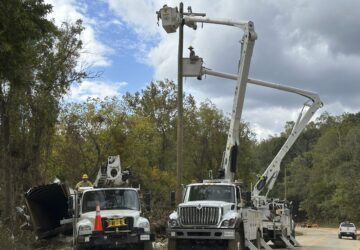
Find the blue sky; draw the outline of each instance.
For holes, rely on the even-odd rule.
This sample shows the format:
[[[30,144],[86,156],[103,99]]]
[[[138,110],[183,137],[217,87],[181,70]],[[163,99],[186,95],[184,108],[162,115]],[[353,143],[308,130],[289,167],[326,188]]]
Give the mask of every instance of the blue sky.
[[[145,40],[147,41],[141,41],[135,31],[121,20],[113,11],[109,9],[109,5],[105,2],[101,1],[89,1],[87,14],[105,25],[96,26],[96,33],[98,40],[113,50],[107,56],[108,60],[112,62],[110,67],[93,67],[94,71],[103,72],[100,79],[109,82],[123,81],[128,84],[122,88],[123,93],[127,91],[132,92],[138,91],[151,80],[154,73],[154,68],[146,62],[146,52],[151,46],[155,46],[157,41],[156,37],[150,37]]]
[[[255,45],[250,72],[250,77],[284,84],[317,92],[322,99],[325,105],[318,115],[325,111],[335,115],[345,112],[358,112],[360,108],[360,48],[360,19],[358,13],[360,2],[356,0],[339,1],[335,0],[202,0],[192,1],[184,1],[185,8],[191,3],[194,12],[204,12],[210,17],[231,18],[237,20],[253,20],[258,37]],[[87,65],[92,72],[103,72],[100,78],[84,82],[80,85],[73,86],[66,100],[79,102],[84,101],[88,96],[101,98],[142,90],[151,80],[176,79],[177,53],[177,44],[178,34],[166,34],[157,24],[155,12],[166,3],[170,6],[177,6],[180,1],[144,0],[45,0],[54,6],[51,16],[60,25],[62,21],[74,21],[79,18],[83,19],[86,29],[83,34],[84,48],[81,59],[81,65]],[[287,121],[295,119],[305,100],[295,96],[248,85],[242,120],[247,121],[260,139],[281,131]],[[232,28],[206,25],[196,31],[185,29],[185,46],[192,45],[200,56],[204,58],[205,66],[229,73],[236,73],[239,57],[241,32]],[[231,110],[235,85],[234,81],[223,81],[209,76],[201,81],[185,79],[185,91],[192,94],[198,102],[209,99],[227,115]]]

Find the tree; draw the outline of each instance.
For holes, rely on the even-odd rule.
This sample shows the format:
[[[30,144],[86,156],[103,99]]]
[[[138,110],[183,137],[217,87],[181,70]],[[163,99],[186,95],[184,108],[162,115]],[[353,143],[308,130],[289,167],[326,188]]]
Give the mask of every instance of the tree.
[[[51,145],[61,98],[66,92],[72,82],[79,81],[87,75],[84,71],[75,69],[82,44],[78,37],[83,29],[80,20],[73,25],[65,24],[60,28],[55,26],[53,22],[48,20],[47,16],[52,10],[50,5],[46,4],[41,0],[3,0],[0,5],[0,122],[1,140],[0,138],[2,180],[3,186],[1,190],[5,198],[1,205],[4,210],[4,217],[9,220],[14,210],[15,201],[18,202],[21,198],[20,194],[33,185],[43,183],[44,179],[43,170],[47,164],[47,159],[51,151]]]

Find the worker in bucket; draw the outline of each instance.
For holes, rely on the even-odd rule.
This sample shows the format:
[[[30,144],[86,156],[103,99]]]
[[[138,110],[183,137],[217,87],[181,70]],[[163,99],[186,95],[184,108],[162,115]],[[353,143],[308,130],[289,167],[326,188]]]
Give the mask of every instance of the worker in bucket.
[[[86,187],[93,187],[93,184],[88,180],[88,176],[87,174],[83,174],[82,179],[82,181],[78,182],[76,185],[75,189],[79,191],[81,189],[79,188]]]

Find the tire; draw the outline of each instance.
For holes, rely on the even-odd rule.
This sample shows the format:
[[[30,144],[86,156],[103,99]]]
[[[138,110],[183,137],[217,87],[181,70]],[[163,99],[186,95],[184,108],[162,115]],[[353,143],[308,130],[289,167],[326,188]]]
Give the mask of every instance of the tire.
[[[275,238],[277,239],[273,240],[274,246],[277,248],[286,248],[286,244],[279,238]]]
[[[242,227],[241,225],[239,230],[235,232],[235,239],[233,240],[229,240],[228,243],[228,250],[245,250],[245,238],[243,225]],[[238,247],[239,244],[239,249]]]
[[[171,250],[177,250],[177,244],[176,239],[169,238],[168,241],[168,248],[166,249]]]
[[[342,239],[341,235],[339,233],[338,238],[341,239]]]
[[[353,238],[353,240],[357,240],[357,236],[355,235],[351,238]]]

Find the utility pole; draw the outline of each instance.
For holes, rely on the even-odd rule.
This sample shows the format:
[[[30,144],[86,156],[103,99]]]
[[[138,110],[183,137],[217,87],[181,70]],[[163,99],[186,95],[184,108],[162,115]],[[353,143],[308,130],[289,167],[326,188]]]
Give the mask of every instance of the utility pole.
[[[184,24],[195,30],[197,27],[196,22],[186,23],[185,22],[184,16],[188,16],[195,17],[199,16],[203,17],[207,14],[201,13],[193,13],[190,5],[188,8],[188,12],[184,13],[183,7],[183,3],[180,2],[179,8],[172,8],[166,5],[163,6],[160,10],[156,12],[158,21],[162,20],[162,25],[167,33],[174,33],[179,27],[179,34],[178,57],[178,80],[177,103],[178,114],[177,129],[177,168],[176,191],[176,202],[180,204],[182,197],[182,189],[183,165],[183,46],[184,28]]]
[[[176,192],[176,202],[178,205],[181,201],[182,195],[182,188],[181,183],[182,185],[183,167],[183,77],[182,72],[183,67],[182,63],[183,53],[183,32],[184,28],[183,19],[183,4],[184,3],[180,2],[179,10],[180,18],[179,34],[178,55],[178,88],[177,97],[178,101],[177,104],[178,112],[177,135],[177,169]]]

